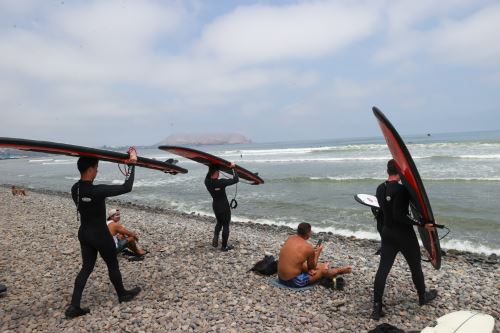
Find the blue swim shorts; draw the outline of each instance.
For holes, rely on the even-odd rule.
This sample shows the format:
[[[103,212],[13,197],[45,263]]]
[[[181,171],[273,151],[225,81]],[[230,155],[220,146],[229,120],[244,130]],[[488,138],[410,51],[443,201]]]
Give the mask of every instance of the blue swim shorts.
[[[295,288],[299,288],[304,287],[308,285],[310,281],[310,276],[306,273],[302,273],[289,280],[285,280],[279,279],[280,283],[289,287]]]

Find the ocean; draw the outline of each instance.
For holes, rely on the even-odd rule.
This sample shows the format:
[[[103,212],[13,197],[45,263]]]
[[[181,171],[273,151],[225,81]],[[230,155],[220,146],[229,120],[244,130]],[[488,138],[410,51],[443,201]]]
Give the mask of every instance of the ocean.
[[[358,193],[374,194],[377,186],[386,178],[385,167],[390,154],[382,137],[233,145],[195,147],[234,162],[257,173],[265,180],[265,184],[256,186],[242,182],[227,189],[229,200],[237,193],[238,208],[232,212],[234,220],[295,227],[301,222],[310,222],[314,231],[328,231],[338,234],[373,239],[379,238],[370,209],[355,202],[353,196]],[[442,247],[488,254],[500,254],[500,131],[403,136],[416,164],[425,185],[437,223],[446,225],[451,231],[441,242]],[[179,160],[179,165],[189,169],[189,174],[171,175],[138,167],[133,191],[119,199],[141,204],[212,216],[211,199],[203,184],[207,167],[156,149],[140,149],[138,155],[164,160],[173,157]],[[40,189],[48,189],[68,192],[73,183],[79,179],[75,158],[55,155],[5,160],[0,161],[0,183]],[[101,162],[96,183],[119,184],[124,180],[115,163]]]

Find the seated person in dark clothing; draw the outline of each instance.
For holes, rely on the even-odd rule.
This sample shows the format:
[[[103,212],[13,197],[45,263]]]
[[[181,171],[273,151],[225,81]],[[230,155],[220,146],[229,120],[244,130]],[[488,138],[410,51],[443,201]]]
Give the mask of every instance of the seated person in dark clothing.
[[[352,269],[350,266],[338,268],[329,268],[327,263],[318,264],[318,259],[323,248],[322,244],[314,248],[308,241],[312,233],[310,223],[302,223],[298,225],[297,234],[289,237],[285,242],[279,254],[278,267],[278,276],[281,283],[290,287],[301,288],[318,281],[324,277],[332,278],[339,274],[351,273]]]

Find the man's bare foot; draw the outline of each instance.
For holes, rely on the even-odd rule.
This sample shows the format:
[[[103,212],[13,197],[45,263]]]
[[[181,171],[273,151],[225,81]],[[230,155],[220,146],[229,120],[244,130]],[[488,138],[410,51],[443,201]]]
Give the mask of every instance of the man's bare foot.
[[[351,266],[347,266],[345,267],[330,269],[329,271],[331,275],[343,274],[347,274],[352,272],[352,268]]]
[[[352,273],[352,268],[351,266],[347,266],[345,267],[339,268],[339,274],[345,274]]]

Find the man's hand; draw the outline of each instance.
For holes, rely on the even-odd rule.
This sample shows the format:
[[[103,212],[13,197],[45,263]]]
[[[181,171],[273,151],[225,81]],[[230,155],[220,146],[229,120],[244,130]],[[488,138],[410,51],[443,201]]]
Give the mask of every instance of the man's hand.
[[[234,167],[235,169],[235,165],[236,166],[234,162],[231,162],[229,167],[233,169]]]
[[[434,224],[429,223],[425,223],[427,224],[424,224],[425,229],[430,232],[434,231]]]
[[[131,147],[129,150],[129,158],[128,163],[132,164],[136,164],[137,162],[137,153],[135,149]]]
[[[315,269],[312,269],[307,272],[309,276],[313,277],[314,276],[319,272]]]

